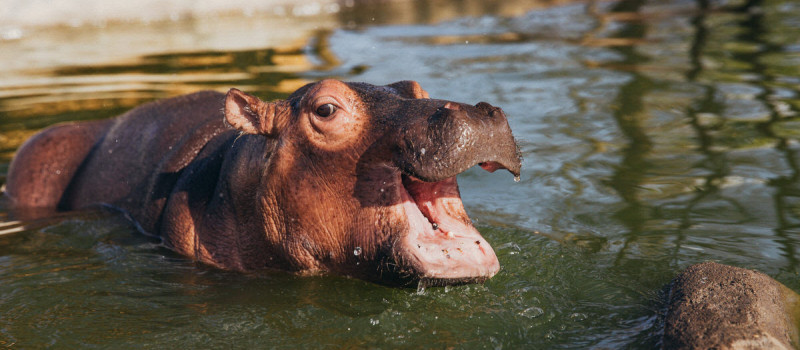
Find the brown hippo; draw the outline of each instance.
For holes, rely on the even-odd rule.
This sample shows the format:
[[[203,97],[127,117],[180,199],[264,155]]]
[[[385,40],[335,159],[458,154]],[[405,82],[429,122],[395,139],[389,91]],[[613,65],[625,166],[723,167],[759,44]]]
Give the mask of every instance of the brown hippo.
[[[287,99],[267,103],[233,88],[228,93],[200,92],[143,105],[111,120],[55,125],[34,136],[20,148],[9,168],[5,193],[17,208],[77,209],[100,203],[124,210],[145,232],[161,235],[165,245],[185,256],[224,269],[247,271],[273,268],[305,273],[330,272],[391,284],[421,281],[431,284],[481,282],[500,270],[494,251],[472,225],[460,198],[456,175],[477,164],[490,171],[504,168],[519,177],[521,157],[502,109],[480,102],[476,106],[428,98],[428,94],[414,81],[403,81],[384,86],[326,80],[301,87]]]

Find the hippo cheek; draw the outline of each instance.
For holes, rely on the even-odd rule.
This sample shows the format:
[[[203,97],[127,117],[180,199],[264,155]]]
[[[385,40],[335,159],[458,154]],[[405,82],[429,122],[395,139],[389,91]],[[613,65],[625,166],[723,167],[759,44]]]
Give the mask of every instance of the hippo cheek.
[[[395,241],[392,254],[402,275],[410,275],[427,285],[441,285],[482,282],[496,274],[501,266],[491,246],[473,226],[463,207],[455,177],[436,182],[424,182],[407,175],[401,175],[402,186],[398,186],[400,190],[401,203],[396,206],[397,213],[407,221],[407,231]]]

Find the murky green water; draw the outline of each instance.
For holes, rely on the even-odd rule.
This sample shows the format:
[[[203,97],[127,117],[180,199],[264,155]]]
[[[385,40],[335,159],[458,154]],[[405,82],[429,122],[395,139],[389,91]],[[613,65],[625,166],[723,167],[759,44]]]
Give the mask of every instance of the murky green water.
[[[69,213],[61,217],[6,225],[0,239],[0,345],[24,348],[252,347],[489,348],[653,348],[658,344],[665,284],[684,266],[708,260],[761,270],[800,292],[800,4],[792,1],[634,1],[545,4],[534,2],[424,1],[342,6],[338,12],[281,18],[269,13],[92,26],[28,29],[0,43],[0,171],[4,174],[15,148],[36,130],[59,121],[107,118],[147,101],[203,89],[225,90],[234,86],[268,99],[283,97],[305,82],[327,77],[381,84],[404,79],[418,80],[432,96],[466,102],[486,101],[504,107],[525,156],[522,181],[516,184],[510,175],[473,169],[459,177],[464,202],[480,231],[494,246],[504,268],[486,284],[421,290],[394,289],[339,277],[299,277],[286,274],[244,275],[197,266],[140,235],[119,214],[104,212]]]

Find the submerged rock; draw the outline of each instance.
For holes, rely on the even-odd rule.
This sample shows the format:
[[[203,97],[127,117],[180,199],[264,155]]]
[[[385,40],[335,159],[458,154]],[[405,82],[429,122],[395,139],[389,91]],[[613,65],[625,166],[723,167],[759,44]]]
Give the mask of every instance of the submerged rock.
[[[671,282],[663,341],[663,349],[792,349],[798,346],[798,331],[796,321],[799,296],[793,291],[763,273],[711,262],[707,262],[690,266]]]

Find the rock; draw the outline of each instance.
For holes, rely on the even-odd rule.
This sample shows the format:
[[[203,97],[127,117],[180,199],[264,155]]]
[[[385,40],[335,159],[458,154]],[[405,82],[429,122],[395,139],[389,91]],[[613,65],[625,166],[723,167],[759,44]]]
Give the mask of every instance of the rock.
[[[663,341],[663,349],[793,349],[799,344],[796,320],[799,296],[793,291],[763,273],[711,262],[707,262],[690,266],[671,282]]]

